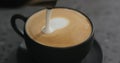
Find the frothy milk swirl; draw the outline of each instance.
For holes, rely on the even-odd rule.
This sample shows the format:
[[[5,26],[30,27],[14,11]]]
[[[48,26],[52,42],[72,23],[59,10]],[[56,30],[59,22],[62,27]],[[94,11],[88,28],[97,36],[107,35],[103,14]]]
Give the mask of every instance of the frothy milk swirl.
[[[55,18],[48,20],[50,21],[48,25],[49,25],[49,28],[45,28],[45,25],[42,31],[46,33],[51,33],[57,30],[65,27],[69,24],[69,20],[65,18],[59,17]]]
[[[47,29],[47,32],[48,34],[43,33],[43,29],[45,28],[47,22],[46,21],[46,16],[47,18],[46,13],[47,15],[46,10],[46,9],[40,11],[31,16],[28,20],[26,24],[25,29],[29,37],[33,40],[38,43],[46,46],[53,47],[62,48],[75,46],[79,44],[81,44],[87,40],[90,36],[92,32],[92,30],[91,23],[90,23],[88,18],[85,17],[82,13],[74,11],[74,10],[62,8],[53,8],[55,9],[50,9],[52,14],[51,15],[49,19],[49,28],[50,30]],[[44,31],[46,31],[45,29]]]

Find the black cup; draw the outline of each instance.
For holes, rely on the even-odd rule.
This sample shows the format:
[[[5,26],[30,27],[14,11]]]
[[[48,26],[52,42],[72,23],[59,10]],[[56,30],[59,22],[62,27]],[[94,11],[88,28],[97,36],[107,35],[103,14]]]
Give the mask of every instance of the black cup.
[[[27,48],[27,50],[28,52],[35,62],[42,63],[74,63],[81,62],[85,57],[88,53],[92,45],[94,38],[93,29],[93,25],[90,20],[86,15],[79,11],[74,9],[71,10],[74,10],[83,14],[83,15],[87,17],[91,24],[92,28],[92,32],[88,39],[84,42],[82,44],[78,44],[77,46],[68,47],[64,48],[58,48],[46,46],[40,44],[36,42],[28,36],[26,31],[25,29],[25,25],[24,28],[24,33],[20,32],[18,28],[17,27],[16,23],[16,19],[20,19],[24,21],[23,22],[27,23],[26,22],[28,18],[27,17],[23,17],[22,15],[17,14],[13,16],[12,16],[11,20],[11,24],[13,28],[15,31],[16,32],[22,37],[24,38]],[[60,8],[64,8],[62,7],[57,7]],[[71,8],[66,8],[69,9]]]

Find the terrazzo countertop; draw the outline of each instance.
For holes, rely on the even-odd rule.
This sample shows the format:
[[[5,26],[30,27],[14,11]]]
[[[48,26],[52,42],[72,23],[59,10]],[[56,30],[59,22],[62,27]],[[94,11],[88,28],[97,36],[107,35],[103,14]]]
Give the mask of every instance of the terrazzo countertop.
[[[95,30],[95,37],[100,44],[103,51],[103,63],[120,63],[120,0],[58,0],[56,7],[57,6],[64,7],[68,7],[72,8],[77,9],[85,13],[91,20],[94,24]],[[8,62],[9,58],[12,58],[14,56],[15,52],[15,51],[21,42],[23,42],[23,39],[15,33],[10,24],[10,22],[11,16],[17,13],[17,14],[21,14],[25,16],[29,16],[33,14],[35,12],[39,10],[44,7],[39,6],[33,7],[32,7],[27,6],[23,7],[15,9],[4,9],[0,8],[0,63],[11,63],[15,63],[15,61],[10,61]],[[19,27],[22,27],[22,25],[19,25]],[[22,22],[19,23],[23,24]]]

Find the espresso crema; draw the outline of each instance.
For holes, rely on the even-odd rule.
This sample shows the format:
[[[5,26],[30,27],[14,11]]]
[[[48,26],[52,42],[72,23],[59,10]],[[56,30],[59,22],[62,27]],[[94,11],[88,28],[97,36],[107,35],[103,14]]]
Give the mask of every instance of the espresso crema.
[[[62,48],[75,46],[84,42],[88,39],[91,34],[92,30],[92,27],[90,22],[87,17],[86,17],[81,13],[70,9],[62,8],[55,8],[51,10],[51,16],[49,22],[50,20],[50,24],[52,32],[50,33],[46,33],[48,34],[43,33],[42,31],[45,26],[46,20],[46,9],[44,9],[34,14],[28,19],[26,24],[25,29],[29,37],[36,42],[43,45],[51,47],[55,47]]]

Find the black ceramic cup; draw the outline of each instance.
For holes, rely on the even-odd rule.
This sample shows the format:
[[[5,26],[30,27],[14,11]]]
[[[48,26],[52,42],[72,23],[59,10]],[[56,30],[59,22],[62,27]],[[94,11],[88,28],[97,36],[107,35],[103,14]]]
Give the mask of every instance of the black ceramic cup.
[[[11,24],[13,28],[15,31],[16,32],[24,39],[26,44],[28,53],[29,53],[31,58],[33,58],[33,60],[37,63],[37,62],[40,63],[77,63],[82,61],[89,52],[90,49],[92,45],[94,38],[93,25],[89,18],[84,14],[81,12],[77,10],[73,9],[71,10],[73,10],[81,13],[85,16],[87,17],[91,24],[92,29],[92,33],[91,34],[87,40],[81,44],[79,44],[75,46],[63,48],[58,48],[46,46],[40,44],[36,42],[28,36],[28,35],[25,29],[25,25],[24,28],[23,32],[19,31],[19,30],[16,24],[16,19],[20,19],[24,21],[22,22],[24,22],[26,26],[27,19],[30,19],[27,17],[25,17],[21,15],[17,14],[13,16],[12,16],[11,20]],[[64,7],[60,7],[58,8],[62,8]],[[71,8],[66,8],[69,9]]]

